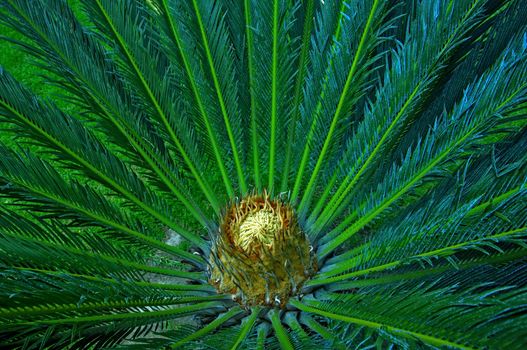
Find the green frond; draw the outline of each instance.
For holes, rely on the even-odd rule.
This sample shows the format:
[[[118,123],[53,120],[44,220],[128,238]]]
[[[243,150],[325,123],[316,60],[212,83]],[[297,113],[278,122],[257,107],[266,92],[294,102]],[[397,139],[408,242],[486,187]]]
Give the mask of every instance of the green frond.
[[[323,341],[324,340],[316,335],[317,334],[310,335],[305,331],[302,325],[297,318],[298,314],[289,313],[284,317],[284,321],[290,329],[290,337],[292,340],[293,345],[295,349],[306,349],[323,348],[329,346]]]
[[[224,146],[224,140],[223,133],[213,131],[222,130],[225,125],[228,130],[229,143],[236,155],[236,169],[238,176],[241,176],[241,161],[239,157],[236,142],[240,142],[239,112],[237,106],[236,86],[233,81],[233,68],[228,58],[220,55],[230,55],[223,21],[219,16],[220,7],[214,4],[211,9],[207,9],[207,13],[212,12],[213,16],[203,19],[197,2],[176,8],[172,8],[167,1],[158,1],[163,25],[162,29],[166,32],[171,44],[177,48],[177,56],[172,52],[166,52],[168,58],[183,66],[185,75],[190,85],[189,99],[197,104],[198,115],[194,121],[198,128],[209,141],[208,146],[215,158],[228,194],[232,195],[234,191],[227,171],[231,163],[221,154],[228,154],[230,150]],[[206,81],[206,72],[196,58],[191,57],[188,53],[193,44],[193,40],[201,42],[205,45],[205,56],[210,70],[214,77],[214,88]],[[222,29],[211,29],[212,39],[208,38],[205,26],[213,26],[219,24]],[[200,20],[198,25],[186,24],[188,17],[193,17]],[[245,186],[245,177],[239,178],[241,188]],[[231,126],[231,121],[235,122],[235,135]],[[217,110],[218,98],[221,108]],[[214,60],[218,61],[219,67],[216,67]],[[217,70],[222,74],[218,78]],[[211,97],[215,92],[216,98]],[[159,48],[166,51],[166,47]],[[215,46],[220,44],[221,48]],[[196,53],[200,58],[201,54]]]
[[[450,114],[446,114],[439,119],[423,140],[416,145],[414,150],[410,149],[406,155],[401,166],[395,165],[388,173],[385,181],[378,186],[373,195],[374,201],[366,199],[364,205],[358,204],[353,206],[362,210],[361,218],[354,223],[343,232],[330,233],[328,237],[334,239],[320,250],[322,255],[327,254],[370,222],[424,179],[428,174],[440,174],[442,170],[441,163],[449,166],[458,159],[471,154],[470,147],[476,144],[484,144],[485,136],[489,134],[492,129],[507,121],[507,114],[525,103],[525,96],[527,86],[524,81],[526,73],[524,35],[520,36],[513,45],[504,52],[500,61],[479,79],[468,87],[463,98]],[[504,134],[517,131],[509,129],[503,130]],[[475,149],[473,154],[477,154],[483,147]],[[525,120],[520,119],[520,123],[524,124]]]
[[[222,116],[224,121],[230,144],[240,187],[239,192],[243,194],[247,193],[247,186],[245,180],[244,170],[238,149],[243,150],[242,136],[243,128],[237,102],[238,93],[236,87],[234,68],[234,57],[233,53],[230,49],[230,41],[227,35],[225,26],[221,17],[221,8],[218,6],[206,6],[204,10],[208,15],[207,28],[205,28],[198,2],[198,0],[193,0],[193,8],[199,27],[204,49],[209,66],[209,70],[214,84]],[[229,193],[232,198],[232,188]],[[211,37],[207,37],[206,30]]]
[[[57,270],[66,269],[66,266],[72,266],[70,271],[77,273],[94,274],[102,273],[125,276],[131,274],[130,278],[138,278],[146,272],[194,280],[204,279],[203,274],[187,272],[182,270],[147,265],[144,261],[138,262],[136,257],[121,248],[105,246],[99,237],[94,236],[86,238],[87,242],[79,242],[78,247],[74,247],[61,243],[55,243],[27,236],[27,232],[14,233],[12,228],[2,226],[1,238],[4,256],[1,260],[6,266],[10,263],[13,267],[22,266],[27,267],[53,269]],[[53,235],[56,239],[61,234],[69,238],[73,236],[71,232],[64,229],[65,233],[58,233],[59,228],[54,228],[47,232],[45,231],[41,234]],[[86,247],[90,247],[92,251],[85,251]],[[49,260],[50,255],[54,256],[54,260]]]
[[[236,340],[232,346],[231,350],[236,350],[244,342],[249,334],[253,329],[256,319],[258,316],[261,310],[258,308],[253,308],[251,311],[251,315],[245,319],[244,323],[242,323],[242,327],[238,336]]]
[[[77,278],[67,274],[51,276],[29,271],[15,271],[7,269],[2,271],[3,282],[0,291],[2,300],[10,299],[9,307],[3,304],[0,308],[0,318],[3,324],[4,335],[11,334],[12,338],[4,338],[5,344],[14,347],[21,344],[41,343],[57,346],[75,341],[86,341],[87,339],[78,338],[78,334],[94,332],[103,334],[117,330],[137,330],[149,324],[161,326],[167,315],[180,315],[205,307],[214,307],[215,303],[206,300],[218,300],[218,297],[192,296],[179,295],[162,289],[148,288],[122,283],[110,283],[103,281],[84,283]],[[117,319],[125,320],[129,319],[136,320],[130,323],[123,322],[119,324],[109,323]],[[78,323],[77,329],[69,328],[72,321]],[[186,303],[199,303],[194,306],[178,306]],[[42,339],[44,332],[49,334],[47,341]],[[18,334],[18,329],[27,329],[24,333]],[[100,327],[106,322],[106,331]]]
[[[2,90],[0,97],[1,118],[14,124],[22,135],[26,134],[33,142],[37,142],[53,150],[56,157],[59,161],[65,161],[82,171],[102,184],[121,194],[147,213],[164,223],[177,230],[188,239],[203,246],[203,240],[180,226],[171,219],[169,214],[163,213],[163,203],[151,194],[138,177],[128,168],[76,120],[65,114],[54,106],[38,100],[31,93],[15,82],[11,76],[0,70],[0,86]],[[17,105],[12,105],[7,101],[18,101]]]
[[[287,143],[285,147],[285,153],[280,191],[283,192],[289,188],[290,175],[290,169],[293,156],[293,145],[296,138],[296,125],[300,117],[303,87],[309,64],[309,52],[312,29],[314,25],[314,17],[316,4],[314,0],[306,0],[302,6],[305,7],[304,14],[302,35],[300,43],[300,52],[298,60],[298,71],[296,75],[292,104],[293,108],[290,119],[287,134],[288,134]]]
[[[341,212],[349,202],[344,201],[356,187],[355,186],[368,169],[377,166],[382,160],[379,154],[387,156],[386,144],[397,135],[397,130],[404,127],[405,121],[414,113],[420,103],[426,96],[432,85],[440,76],[441,71],[453,52],[466,37],[466,33],[474,26],[484,5],[482,1],[465,1],[454,4],[445,2],[424,2],[420,4],[410,25],[408,31],[413,36],[407,36],[406,41],[391,55],[391,66],[370,107],[366,107],[364,118],[351,138],[344,157],[340,161],[343,173],[340,185],[315,224],[316,230],[321,230],[330,220]],[[434,17],[428,15],[433,9],[439,13]],[[426,41],[418,40],[422,37],[427,37]]]
[[[379,274],[372,270],[367,274],[362,274],[363,278],[358,278],[344,281],[328,285],[328,289],[335,292],[349,290],[355,288],[397,283],[397,282],[414,280],[428,278],[435,276],[440,276],[446,273],[454,271],[473,271],[473,268],[482,265],[492,265],[497,266],[517,260],[523,259],[527,255],[527,250],[523,247],[514,249],[514,248],[501,252],[498,251],[488,255],[487,251],[482,254],[470,254],[466,257],[450,257],[443,262],[436,262],[429,267],[426,260],[420,261],[416,259],[417,264],[400,265],[393,271],[389,270],[389,266],[379,266]]]
[[[454,52],[451,62],[446,70],[447,76],[443,78],[444,83],[434,85],[429,94],[435,97],[429,99],[429,103],[422,106],[423,111],[413,118],[405,130],[401,130],[399,138],[391,147],[395,147],[399,150],[403,150],[413,143],[416,137],[426,131],[428,125],[445,109],[450,110],[457,100],[463,93],[468,81],[473,81],[493,64],[500,56],[502,52],[508,45],[511,39],[525,31],[525,24],[523,18],[523,2],[514,0],[498,3],[488,2],[486,12],[493,14],[479,21],[472,34],[473,40],[465,40]],[[395,150],[394,155],[400,152]],[[465,55],[461,60],[460,55]]]
[[[178,185],[179,181],[175,176],[177,172],[164,153],[164,147],[158,136],[151,132],[152,127],[140,116],[145,112],[132,108],[130,102],[133,98],[126,90],[114,64],[112,64],[108,53],[103,50],[100,44],[93,40],[92,35],[75,18],[72,12],[61,2],[34,3],[29,7],[27,2],[9,2],[7,8],[14,16],[5,18],[7,24],[13,28],[30,37],[39,46],[31,46],[20,43],[27,51],[38,59],[47,59],[55,64],[43,67],[64,80],[58,82],[72,97],[74,103],[79,104],[86,114],[97,114],[95,121],[114,143],[121,147],[121,151],[133,159],[137,165],[153,170],[156,176],[149,176],[156,184],[173,192],[197,218],[203,222],[203,216],[195,204],[189,201],[189,195]],[[133,148],[138,152],[129,152]],[[42,20],[47,17],[47,22]]]
[[[101,31],[113,42],[121,53],[123,62],[126,66],[126,74],[130,75],[130,81],[135,83],[138,90],[143,92],[142,97],[151,110],[151,115],[156,116],[158,122],[166,132],[173,145],[207,197],[213,206],[217,206],[217,199],[211,191],[210,187],[200,174],[188,148],[193,146],[185,145],[176,130],[177,125],[173,115],[167,113],[166,106],[161,104],[161,101],[171,102],[169,98],[171,85],[157,83],[167,78],[161,77],[159,72],[154,72],[149,58],[161,55],[152,42],[143,42],[138,23],[141,17],[141,8],[125,1],[120,1],[109,3],[105,1],[83,2],[88,13]],[[155,32],[152,28],[146,27],[146,31]],[[130,17],[124,17],[124,14],[130,12]]]
[[[361,33],[359,41],[353,40],[352,45],[350,59],[351,64],[343,60],[343,53],[333,52],[341,57],[333,56],[330,60],[328,75],[323,78],[325,83],[321,91],[320,99],[317,103],[308,135],[293,194],[293,200],[297,198],[300,183],[299,179],[302,175],[307,160],[305,154],[310,151],[312,136],[317,131],[316,139],[320,148],[315,150],[315,154],[318,154],[299,206],[299,210],[303,210],[312,194],[319,172],[332,143],[337,130],[341,130],[337,126],[351,109],[356,101],[362,93],[360,88],[369,71],[369,67],[374,61],[368,57],[370,52],[381,42],[381,36],[384,29],[382,23],[385,13],[386,2],[379,0],[374,0],[361,4],[345,4],[342,6],[350,7],[349,12],[352,16],[348,24],[346,17],[341,18],[343,25],[336,28],[340,33],[344,33],[342,39],[335,42],[335,46],[345,45],[348,35],[357,32]],[[338,85],[333,98],[331,91],[325,91],[327,86]],[[333,74],[342,71],[347,72],[345,81]],[[321,112],[325,115],[324,121],[318,120]],[[322,133],[315,128],[324,128]],[[335,101],[326,101],[332,97]],[[368,10],[362,10],[363,6]],[[354,17],[355,13],[363,15],[358,15]],[[346,28],[347,24],[352,27]]]
[[[219,316],[213,321],[207,324],[207,325],[191,335],[177,342],[170,344],[171,348],[175,349],[186,343],[187,343],[195,339],[199,338],[221,326],[224,323],[241,312],[240,308],[232,308],[227,312]]]
[[[298,54],[298,35],[294,30],[294,21],[299,9],[299,2],[295,1],[289,5],[283,0],[278,0],[271,2],[256,2],[252,3],[247,14],[252,23],[250,28],[253,45],[249,46],[252,52],[251,62],[254,73],[252,80],[254,87],[251,91],[253,102],[251,106],[254,110],[253,130],[257,132],[253,137],[253,147],[258,147],[260,177],[268,179],[266,188],[270,193],[277,194],[279,189],[275,188],[275,182],[279,182],[280,174],[277,170],[282,168],[282,158],[279,154],[286,144],[286,132],[291,113],[290,106],[296,72],[295,64]],[[270,53],[271,60],[267,57]]]
[[[336,335],[330,330],[322,325],[309,315],[305,313],[302,313],[300,319],[303,324],[314,332],[318,333],[322,338],[326,340],[331,348],[339,349],[345,349],[344,345],[340,342]]]
[[[74,180],[68,183],[50,164],[28,153],[25,158],[12,152],[0,144],[0,150],[4,156],[0,161],[0,178],[6,184],[2,186],[4,194],[12,198],[24,201],[27,206],[37,211],[58,214],[60,217],[91,225],[95,224],[99,226],[113,228],[121,232],[133,240],[138,241],[148,247],[154,247],[191,261],[200,262],[201,260],[189,253],[175,247],[171,247],[146,233],[145,227],[138,223],[134,223],[134,219],[105,199],[105,194],[86,184],[82,184]],[[122,234],[117,233],[115,237],[121,237]]]
[[[0,325],[0,348],[13,349],[447,349],[523,349],[526,319],[527,273],[527,22],[524,0],[402,0],[271,0],[0,0]]]
[[[262,184],[260,168],[259,135],[257,125],[257,116],[255,84],[254,82],[256,78],[255,66],[253,53],[254,49],[254,41],[251,27],[252,25],[251,4],[251,0],[244,0],[244,5],[243,9],[245,22],[245,32],[247,51],[247,68],[248,82],[250,119],[250,134],[252,154],[252,161],[254,176],[254,185],[257,190],[262,190]]]
[[[466,276],[460,276],[447,282],[451,287],[441,287],[441,278],[435,282],[406,286],[402,284],[390,291],[390,297],[386,298],[382,292],[378,294],[370,290],[363,293],[348,294],[344,296],[328,294],[325,301],[295,301],[291,303],[301,310],[317,315],[324,316],[337,321],[341,321],[378,330],[384,330],[396,337],[408,338],[409,345],[421,342],[437,347],[445,346],[463,349],[475,349],[484,346],[514,346],[514,341],[507,335],[521,331],[521,327],[510,328],[509,317],[519,310],[524,300],[521,278],[515,280],[508,277],[501,278],[504,284],[499,284],[499,280],[487,283],[460,285],[458,288],[455,282]],[[478,304],[486,307],[477,308]]]
[[[261,350],[265,348],[265,341],[267,336],[270,331],[270,329],[269,324],[265,323],[263,323],[257,328],[257,332],[256,345],[254,348]]]
[[[280,320],[280,312],[276,310],[271,310],[270,317],[275,334],[281,348],[285,350],[290,350],[294,349],[287,331],[282,324]]]
[[[412,256],[419,258],[446,256],[462,251],[473,249],[482,250],[487,244],[505,241],[511,243],[518,239],[523,239],[525,232],[525,223],[521,216],[527,209],[525,205],[525,190],[516,189],[505,193],[509,197],[502,196],[491,210],[488,202],[477,205],[482,200],[479,192],[475,198],[468,200],[463,198],[466,202],[459,202],[459,197],[447,197],[439,190],[421,202],[419,207],[405,217],[396,219],[400,223],[386,226],[384,231],[382,226],[369,242],[358,246],[358,250],[350,251],[330,259],[320,276],[334,275],[358,266],[365,267],[366,261],[375,260],[374,256],[388,263],[382,266],[387,269],[391,269],[403,262],[398,257],[405,256],[405,261],[412,261]],[[481,181],[488,183],[493,180],[495,176],[482,176],[476,167],[470,174],[477,174],[475,183],[471,183],[471,179],[463,178],[463,185],[467,187],[466,193],[470,194],[472,188],[479,189]],[[478,222],[471,225],[465,225],[482,211],[482,206],[488,210],[479,218]],[[435,200],[435,196],[444,196],[442,203]],[[517,149],[512,148],[510,153],[518,157]],[[349,276],[339,276],[338,278],[345,279]],[[447,186],[452,187],[452,183],[446,182]],[[509,218],[519,218],[512,222]],[[384,250],[381,246],[390,248]]]

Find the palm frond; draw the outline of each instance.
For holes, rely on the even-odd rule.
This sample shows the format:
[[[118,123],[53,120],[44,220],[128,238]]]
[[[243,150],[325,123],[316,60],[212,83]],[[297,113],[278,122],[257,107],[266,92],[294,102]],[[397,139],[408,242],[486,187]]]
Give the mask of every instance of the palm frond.
[[[0,82],[3,92],[0,98],[0,105],[3,119],[15,124],[22,135],[27,134],[32,140],[50,148],[59,161],[65,161],[102,184],[121,194],[143,210],[179,232],[188,239],[202,245],[202,239],[177,224],[164,212],[162,203],[155,203],[156,199],[148,190],[141,180],[90,133],[85,129],[79,121],[68,116],[54,106],[38,100],[28,91],[14,81],[12,77],[7,74],[2,70],[0,74]],[[12,106],[8,101],[16,100],[20,102]],[[143,194],[141,199],[135,194]]]
[[[386,177],[388,181],[380,184],[373,194],[374,201],[366,200],[365,205],[359,204],[353,206],[362,210],[361,218],[343,232],[331,233],[328,237],[335,238],[325,247],[321,249],[323,255],[327,254],[371,221],[430,174],[435,175],[448,170],[443,170],[458,159],[476,153],[471,153],[470,147],[476,144],[482,144],[493,128],[507,122],[507,115],[525,103],[526,85],[524,81],[526,72],[525,59],[525,36],[521,35],[515,43],[505,51],[500,61],[479,79],[468,87],[462,100],[456,105],[451,113],[439,118],[426,137],[415,146],[415,150],[409,150],[401,166],[394,165]],[[481,148],[476,148],[476,152],[481,152]],[[508,115],[515,120],[515,115]]]
[[[163,78],[160,72],[155,71],[150,62],[150,57],[155,57],[161,55],[154,43],[146,41],[144,36],[137,29],[142,28],[137,22],[141,20],[142,8],[126,1],[119,1],[110,3],[103,1],[89,2],[83,2],[90,17],[97,25],[101,32],[105,34],[121,53],[123,62],[121,66],[129,76],[129,80],[135,84],[138,91],[142,92],[143,103],[151,109],[150,115],[156,117],[158,122],[166,132],[173,145],[184,163],[189,169],[202,190],[213,206],[217,206],[217,200],[206,181],[199,173],[203,171],[198,171],[196,159],[199,155],[194,153],[195,146],[183,143],[191,140],[187,137],[179,137],[174,115],[168,113],[167,109],[174,113],[175,111],[166,105],[171,102],[170,83],[157,84],[166,80],[167,76]],[[146,31],[154,33],[153,29],[144,24]],[[126,13],[130,13],[130,17],[124,17]]]
[[[295,78],[295,83],[292,104],[293,108],[287,131],[288,136],[286,145],[282,177],[280,191],[283,192],[289,188],[290,175],[290,168],[293,156],[293,142],[296,138],[296,125],[300,116],[300,108],[302,100],[302,91],[306,75],[308,70],[310,41],[312,29],[314,25],[314,17],[316,10],[316,4],[314,0],[309,0],[304,2],[303,7],[305,7],[304,14],[302,35],[300,43],[300,51],[298,61],[298,71]]]
[[[159,240],[159,235],[135,219],[123,210],[118,209],[115,203],[108,202],[105,198],[105,194],[88,185],[73,181],[68,184],[64,178],[48,163],[28,153],[25,159],[9,150],[0,146],[3,157],[0,161],[0,177],[4,185],[2,187],[4,195],[23,201],[26,207],[39,212],[57,215],[62,218],[71,220],[79,224],[97,225],[106,228],[112,228],[117,230],[116,237],[130,242],[139,242],[145,247],[154,247],[188,260],[200,263],[201,259],[196,256],[176,247],[171,247]]]
[[[14,17],[5,17],[6,24],[31,38],[38,46],[32,46],[19,42],[25,50],[37,58],[49,60],[53,65],[42,65],[44,69],[63,79],[59,84],[65,88],[73,101],[85,110],[86,115],[98,115],[95,121],[112,141],[128,157],[134,160],[135,164],[154,172],[156,176],[149,176],[157,185],[174,193],[185,205],[198,220],[205,224],[202,214],[196,204],[189,200],[191,196],[183,190],[175,176],[178,172],[165,155],[163,143],[152,131],[152,126],[145,122],[144,111],[133,109],[130,102],[134,97],[128,93],[108,53],[103,50],[100,44],[93,40],[93,34],[83,27],[63,2],[35,2],[30,5],[19,1],[10,3],[5,7]],[[133,148],[138,152],[130,152]]]
[[[201,11],[197,0],[193,0],[193,7],[200,31],[203,46],[207,59],[214,86],[230,143],[232,155],[239,181],[240,193],[245,195],[247,188],[242,161],[245,157],[241,152],[244,147],[242,140],[243,127],[237,101],[238,93],[235,79],[234,60],[234,56],[230,46],[230,40],[227,34],[225,24],[222,18],[222,10],[219,6],[209,3]],[[203,21],[201,12],[207,13],[206,23]],[[207,33],[209,33],[210,38],[207,38]]]
[[[389,24],[382,23],[386,9],[386,2],[379,0],[374,0],[361,4],[357,3],[349,4],[343,1],[343,7],[348,7],[350,17],[341,17],[342,24],[337,26],[337,34],[342,35],[341,39],[336,35],[332,57],[325,76],[319,99],[316,104],[309,133],[307,137],[303,155],[292,196],[294,201],[297,198],[301,179],[307,162],[306,153],[309,154],[313,137],[317,131],[316,139],[318,143],[314,153],[318,155],[298,209],[303,210],[313,191],[318,174],[332,143],[337,130],[342,130],[336,127],[348,113],[360,95],[362,83],[370,71],[371,64],[376,60],[368,57],[370,52],[381,42],[383,32]],[[351,33],[360,32],[360,41],[352,40],[350,49],[346,44],[351,38]],[[335,75],[343,71],[347,72],[345,80]],[[326,91],[327,87],[336,89],[334,97],[331,91]],[[345,48],[343,52],[338,52],[341,45]],[[321,113],[325,116],[323,120],[319,120]],[[322,133],[315,128],[322,128]],[[349,63],[344,59],[350,57]],[[329,102],[328,99],[335,99]]]
[[[406,346],[415,346],[422,342],[436,347],[447,346],[465,349],[472,349],[484,346],[515,346],[509,335],[522,331],[518,325],[514,326],[509,322],[511,317],[521,310],[525,295],[524,290],[525,281],[517,273],[518,266],[510,266],[511,272],[502,277],[486,275],[481,283],[466,282],[468,275],[453,275],[447,282],[440,279],[415,285],[407,285],[403,283],[391,289],[389,299],[379,289],[378,294],[372,290],[366,290],[362,293],[339,295],[327,294],[325,302],[316,300],[295,301],[294,304],[304,311],[332,319],[387,332],[399,339],[406,338]],[[451,287],[441,286],[443,282]]]
[[[340,161],[343,175],[340,185],[315,224],[316,230],[321,230],[331,219],[330,213],[335,218],[350,202],[345,200],[356,188],[356,184],[366,172],[379,164],[383,159],[378,155],[389,156],[384,151],[388,142],[396,136],[398,130],[404,127],[406,121],[418,107],[420,101],[424,99],[434,82],[440,77],[440,73],[456,48],[466,39],[466,34],[476,25],[485,2],[477,1],[458,2],[454,5],[438,1],[433,2],[420,3],[409,26],[406,42],[401,44],[397,51],[392,52],[390,68],[370,107],[366,107],[364,118],[351,138],[344,156]],[[434,11],[436,16],[428,15]]]
[[[257,0],[0,0],[0,348],[19,349],[173,349],[470,349],[493,348],[522,349],[525,337],[527,282],[527,20],[524,0],[367,1]]]

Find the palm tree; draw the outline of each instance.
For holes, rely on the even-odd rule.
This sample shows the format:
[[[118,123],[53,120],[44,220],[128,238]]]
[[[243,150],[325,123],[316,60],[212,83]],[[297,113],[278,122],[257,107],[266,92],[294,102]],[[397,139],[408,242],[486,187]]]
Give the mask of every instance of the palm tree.
[[[73,11],[66,0],[0,0],[1,23],[19,32],[24,39],[7,38],[32,57],[49,86],[38,96],[0,67],[0,194],[0,345],[10,349],[176,348],[335,349],[459,348],[524,349],[527,332],[527,151],[527,3],[523,0],[325,0],[214,0],[82,0],[80,11]]]

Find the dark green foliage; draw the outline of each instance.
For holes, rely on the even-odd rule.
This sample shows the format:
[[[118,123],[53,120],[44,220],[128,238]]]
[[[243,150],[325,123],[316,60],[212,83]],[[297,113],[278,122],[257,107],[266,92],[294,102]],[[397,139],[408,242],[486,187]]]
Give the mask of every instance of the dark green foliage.
[[[22,51],[18,80],[0,66],[0,348],[123,348],[254,349],[386,349],[455,348],[524,349],[527,336],[527,225],[527,2],[523,0],[292,1],[210,0],[83,0],[72,9],[66,0],[0,0],[0,21],[7,40]],[[240,307],[230,295],[219,294],[207,281],[210,246],[226,207],[246,195],[265,191],[291,203],[318,256],[319,270],[283,308]],[[0,56],[0,64],[13,68],[13,56]],[[176,234],[184,240],[178,245],[167,243]]]

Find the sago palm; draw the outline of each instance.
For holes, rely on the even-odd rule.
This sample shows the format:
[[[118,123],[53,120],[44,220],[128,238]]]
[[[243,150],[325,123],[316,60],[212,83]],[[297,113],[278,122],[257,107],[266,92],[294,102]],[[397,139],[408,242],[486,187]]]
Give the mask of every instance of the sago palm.
[[[1,0],[1,22],[22,35],[3,37],[32,56],[48,86],[38,96],[0,68],[0,112],[2,131],[0,150],[0,342],[3,348],[56,349],[128,348],[249,349],[393,349],[397,348],[524,349],[527,337],[527,151],[527,5],[526,1],[454,0],[243,0],[84,0],[72,11],[67,0]]]

